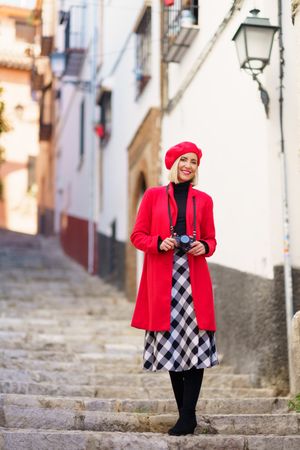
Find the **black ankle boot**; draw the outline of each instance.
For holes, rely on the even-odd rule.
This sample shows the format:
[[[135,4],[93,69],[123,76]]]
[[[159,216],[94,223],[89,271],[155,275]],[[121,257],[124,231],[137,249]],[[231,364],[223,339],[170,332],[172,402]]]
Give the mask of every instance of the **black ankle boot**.
[[[178,436],[182,435],[193,434],[195,429],[197,425],[195,410],[185,409],[187,408],[182,408],[181,410],[180,408],[180,413],[179,418],[175,425],[172,428],[168,430],[168,434]]]

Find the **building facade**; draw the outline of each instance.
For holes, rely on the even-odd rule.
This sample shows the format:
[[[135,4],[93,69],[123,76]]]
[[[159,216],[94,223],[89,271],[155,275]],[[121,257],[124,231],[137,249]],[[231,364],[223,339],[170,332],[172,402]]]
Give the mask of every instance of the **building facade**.
[[[36,199],[37,189],[35,169],[37,157],[39,150],[38,140],[39,120],[39,108],[32,87],[34,62],[40,52],[40,48],[36,41],[40,25],[38,2],[31,1],[31,8],[21,7],[16,0],[15,5],[10,3],[0,5],[0,86],[2,90],[1,100],[5,103],[5,113],[11,131],[1,134],[1,174],[0,223],[1,227],[25,233],[35,234],[37,230],[37,203]]]
[[[54,234],[54,212],[55,190],[55,160],[54,129],[55,121],[55,84],[51,69],[50,56],[54,49],[54,39],[58,14],[56,1],[49,0],[41,2],[41,23],[38,38],[41,51],[34,68],[35,87],[35,93],[39,103],[39,139],[40,149],[37,161],[37,167],[36,171],[38,190],[37,198],[38,206],[38,233],[42,234],[46,236]]]
[[[284,263],[288,249],[293,274],[293,311],[300,309],[299,285],[300,249],[299,241],[300,211],[298,206],[299,190],[299,105],[297,101],[299,62],[296,57],[299,38],[298,2],[293,1],[293,16],[290,2],[259,0],[260,17],[268,17],[273,25],[281,24],[281,32],[275,35],[270,62],[260,77],[260,81],[268,93],[270,100],[268,115],[261,101],[258,86],[249,75],[239,68],[233,36],[254,5],[250,0],[219,0],[217,4],[201,0],[148,1],[134,0],[130,2],[97,2],[97,8],[84,1],[77,3],[65,2],[56,36],[56,48],[73,50],[73,62],[55,82],[59,95],[56,101],[56,125],[55,130],[56,174],[55,227],[60,234],[65,251],[95,273],[126,291],[131,301],[135,298],[143,256],[130,245],[129,238],[139,203],[145,189],[154,185],[167,183],[167,174],[163,162],[166,150],[177,142],[188,140],[196,142],[203,151],[198,188],[213,196],[218,245],[216,252],[210,261],[214,287],[218,330],[218,346],[225,360],[241,372],[252,372],[257,383],[275,384],[280,394],[288,390],[286,314],[284,284]],[[74,36],[82,35],[83,43],[70,45],[72,25]],[[283,218],[284,192],[287,192],[288,217]],[[81,12],[72,21],[77,7]],[[290,224],[288,235],[284,224]]]
[[[165,100],[162,124],[162,149],[167,149],[172,143],[186,139],[197,142],[203,150],[203,159],[200,166],[199,188],[211,194],[214,200],[218,243],[217,251],[210,261],[213,277],[217,315],[219,347],[226,359],[240,371],[252,371],[262,381],[272,382],[283,391],[287,388],[287,363],[286,320],[283,267],[287,246],[283,236],[283,209],[282,138],[280,132],[280,111],[279,90],[280,80],[279,33],[275,36],[270,64],[260,78],[270,97],[270,109],[268,118],[260,100],[257,85],[249,75],[240,70],[232,37],[253,6],[253,2],[245,1],[219,1],[217,11],[213,2],[197,2],[199,7],[197,21],[199,29],[185,54],[178,62],[170,49],[166,53],[166,59],[170,58],[165,80],[168,90]],[[277,2],[276,7],[268,1],[256,2],[261,10],[260,16],[270,18],[271,23],[277,25],[281,18],[284,47],[284,67],[283,120],[290,231],[289,242],[294,285],[294,312],[300,308],[299,287],[300,245],[299,238],[300,212],[298,204],[299,192],[299,161],[297,123],[298,107],[294,99],[296,84],[296,33],[292,22],[290,4],[286,2]],[[279,17],[278,7],[281,3],[283,16]]]
[[[57,2],[56,31],[53,43],[55,60],[62,64],[62,68],[53,74],[54,107],[53,118],[55,125],[52,138],[53,151],[55,156],[55,187],[54,200],[55,204],[54,225],[55,232],[59,234],[64,251],[85,267],[93,274],[96,270],[97,262],[96,207],[97,203],[96,198],[98,191],[97,172],[98,162],[98,142],[94,131],[96,112],[97,108],[95,102],[95,81],[98,57],[98,47],[100,11],[98,2],[83,1],[75,1]]]
[[[128,242],[128,232],[133,226],[138,204],[145,189],[159,183],[160,165],[160,137],[161,133],[160,82],[160,1],[145,2],[141,0],[132,1],[130,5],[113,0],[101,10],[103,27],[101,35],[102,55],[101,68],[98,75],[99,85],[100,122],[103,126],[104,135],[100,141],[100,171],[101,189],[98,220],[98,248],[99,274],[126,291],[129,297],[133,299],[136,292],[136,280],[141,264],[141,256]]]

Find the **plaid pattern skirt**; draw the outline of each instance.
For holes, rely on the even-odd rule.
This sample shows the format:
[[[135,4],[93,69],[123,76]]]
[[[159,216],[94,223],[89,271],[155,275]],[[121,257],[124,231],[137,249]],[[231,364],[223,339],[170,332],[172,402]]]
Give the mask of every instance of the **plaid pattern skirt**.
[[[188,370],[193,367],[200,368],[207,368],[219,364],[218,359],[214,332],[199,329],[197,323],[194,310],[191,288],[188,262],[187,255],[179,249],[174,254],[173,269],[172,278],[171,323],[170,331],[146,331],[145,334],[143,359],[144,361],[143,369],[150,371],[164,370],[171,371],[179,371]]]

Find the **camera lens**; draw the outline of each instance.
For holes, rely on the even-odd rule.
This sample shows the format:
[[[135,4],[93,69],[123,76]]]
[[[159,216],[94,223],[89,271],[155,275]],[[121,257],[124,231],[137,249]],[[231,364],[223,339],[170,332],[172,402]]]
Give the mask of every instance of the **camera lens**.
[[[181,243],[184,244],[188,244],[190,240],[190,238],[186,235],[182,235],[180,239]]]

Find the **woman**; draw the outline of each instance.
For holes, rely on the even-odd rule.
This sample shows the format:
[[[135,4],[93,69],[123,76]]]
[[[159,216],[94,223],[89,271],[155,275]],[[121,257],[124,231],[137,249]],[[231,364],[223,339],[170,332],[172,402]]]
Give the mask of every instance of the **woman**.
[[[142,200],[131,237],[131,241],[135,247],[145,252],[144,264],[135,308],[131,324],[133,327],[145,329],[144,369],[150,371],[165,370],[169,372],[179,414],[176,424],[167,432],[172,435],[182,435],[193,433],[197,424],[195,411],[201,387],[204,369],[218,364],[214,333],[216,328],[214,310],[212,286],[206,259],[214,253],[216,246],[212,199],[209,195],[193,188],[198,180],[198,168],[202,154],[195,144],[188,142],[182,142],[169,149],[165,157],[165,163],[169,173],[170,184],[147,189]]]

